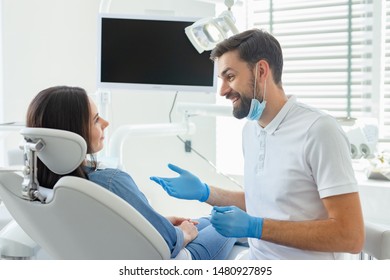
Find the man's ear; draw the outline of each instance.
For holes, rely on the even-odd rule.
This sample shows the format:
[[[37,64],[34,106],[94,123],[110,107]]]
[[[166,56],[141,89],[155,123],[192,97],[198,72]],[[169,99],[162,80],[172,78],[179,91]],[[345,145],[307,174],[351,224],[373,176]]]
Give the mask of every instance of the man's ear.
[[[262,80],[266,80],[269,74],[270,70],[268,62],[265,60],[261,60],[257,63],[258,65],[258,74],[260,79]]]

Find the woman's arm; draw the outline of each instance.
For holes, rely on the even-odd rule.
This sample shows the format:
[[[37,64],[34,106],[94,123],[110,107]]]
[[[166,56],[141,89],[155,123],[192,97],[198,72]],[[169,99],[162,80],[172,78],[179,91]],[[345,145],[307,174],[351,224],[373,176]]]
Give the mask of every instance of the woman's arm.
[[[196,227],[193,222],[186,220],[179,225],[177,227],[181,229],[184,235],[183,248],[189,243],[193,240],[198,236],[198,231]]]
[[[165,217],[173,224],[171,225],[178,226],[184,222],[184,221],[188,221],[194,224],[195,225],[197,225],[199,222],[195,220],[189,219],[191,218],[187,218],[172,216],[167,216],[169,217]]]
[[[190,227],[186,233],[180,228],[175,226],[166,218],[155,211],[149,203],[146,197],[139,189],[129,174],[126,173],[117,169],[105,169],[88,174],[90,180],[98,184],[119,196],[132,206],[149,221],[160,234],[166,242],[171,252],[171,256],[174,257],[178,254],[183,247],[184,239],[189,240],[193,234]]]

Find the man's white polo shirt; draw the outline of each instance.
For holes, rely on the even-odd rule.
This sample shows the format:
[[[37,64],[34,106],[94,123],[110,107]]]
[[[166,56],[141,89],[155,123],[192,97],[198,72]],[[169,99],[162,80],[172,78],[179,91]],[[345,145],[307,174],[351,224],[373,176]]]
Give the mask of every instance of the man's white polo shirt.
[[[274,119],[264,128],[260,127],[258,122],[249,121],[243,129],[244,181],[247,211],[250,215],[279,220],[300,221],[323,219],[328,216],[320,198],[358,191],[357,185],[351,161],[349,141],[342,129],[334,118],[318,110],[297,102],[295,97],[291,97]],[[258,259],[331,259],[340,258],[340,254],[306,251],[280,245],[257,239],[250,239],[250,250],[251,258]]]

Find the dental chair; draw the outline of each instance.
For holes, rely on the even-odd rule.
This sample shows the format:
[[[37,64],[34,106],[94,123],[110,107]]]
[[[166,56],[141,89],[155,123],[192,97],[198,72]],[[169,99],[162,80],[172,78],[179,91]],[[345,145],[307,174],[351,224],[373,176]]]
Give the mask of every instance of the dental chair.
[[[37,180],[37,157],[51,170],[58,174],[68,174],[78,167],[85,159],[87,148],[85,141],[81,136],[67,131],[42,128],[24,128],[21,132],[25,140],[24,147],[25,167],[22,175],[14,172],[0,173],[0,195],[5,205],[17,223],[29,237],[33,240],[53,259],[87,259],[91,260],[98,259],[123,259],[150,260],[170,259],[170,253],[167,244],[155,228],[135,209],[121,198],[102,187],[86,179],[70,176],[61,177],[52,190],[42,187]],[[246,259],[247,248],[242,246],[235,246],[229,259]],[[191,259],[189,252],[183,248],[176,259]]]

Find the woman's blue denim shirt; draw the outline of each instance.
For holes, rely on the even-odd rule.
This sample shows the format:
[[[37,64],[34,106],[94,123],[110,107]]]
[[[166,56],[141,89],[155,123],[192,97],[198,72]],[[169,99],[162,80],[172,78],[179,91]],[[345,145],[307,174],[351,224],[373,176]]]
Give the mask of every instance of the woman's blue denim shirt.
[[[182,248],[184,239],[183,232],[177,227],[173,226],[170,221],[158,213],[152,208],[144,194],[139,189],[130,175],[118,169],[113,169],[109,168],[105,169],[97,169],[96,171],[91,168],[86,168],[89,180],[101,186],[114,193],[126,201],[141,213],[156,229],[162,236],[166,242],[171,252],[171,257],[174,258]]]

